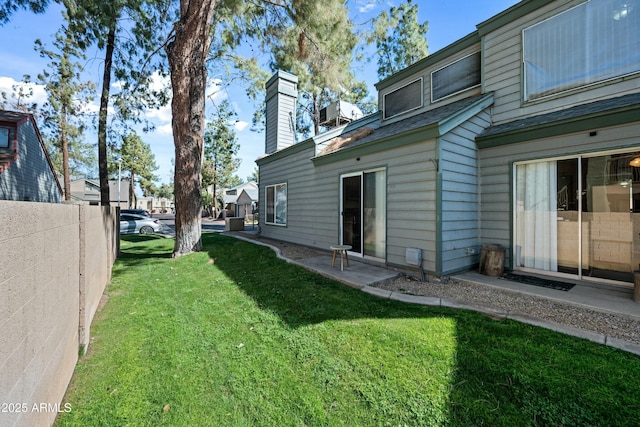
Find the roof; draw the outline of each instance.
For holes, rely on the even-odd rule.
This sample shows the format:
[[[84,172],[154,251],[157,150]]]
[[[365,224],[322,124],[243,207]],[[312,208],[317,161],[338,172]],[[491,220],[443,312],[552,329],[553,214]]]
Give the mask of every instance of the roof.
[[[427,138],[441,136],[451,128],[447,124],[452,121],[457,123],[460,118],[467,119],[468,113],[472,115],[477,113],[477,109],[485,108],[493,102],[493,94],[486,94],[466,98],[425,112],[383,125],[377,128],[370,128],[370,131],[362,132],[364,136],[358,137],[357,133],[362,131],[356,130],[339,136],[341,140],[350,140],[343,144],[330,144],[318,157],[323,156],[347,149],[384,140],[414,131],[431,128],[434,132],[426,134]]]
[[[618,97],[601,100],[571,107],[561,110],[529,117],[491,126],[483,131],[476,139],[479,143],[480,148],[497,145],[501,145],[535,139],[560,133],[564,134],[577,131],[609,126],[636,121],[640,121],[640,93],[635,93]],[[556,128],[562,125],[560,130],[551,130],[551,126]],[[494,141],[499,139],[505,142]]]
[[[21,112],[5,110],[0,110],[0,121],[8,122],[17,123],[27,120],[33,117],[30,113]]]
[[[252,199],[257,200],[258,190],[258,185],[256,181],[249,181],[249,182],[241,184],[235,187],[223,190],[223,201],[225,205],[231,203],[235,203],[242,191],[246,191],[248,195],[252,197]],[[256,197],[254,199],[253,194],[255,193]]]
[[[33,128],[36,134],[40,146],[44,154],[47,163],[53,175],[54,180],[60,195],[63,195],[63,187],[57,178],[57,174],[53,165],[51,158],[41,135],[33,114],[24,112],[4,110],[0,110],[0,122],[10,123],[14,123],[17,129],[24,123],[32,122]],[[10,159],[7,164],[5,158],[5,167],[9,167],[12,162],[23,149],[20,149],[8,154]],[[5,169],[0,166],[0,173],[2,173]],[[7,153],[3,153],[3,157],[7,157]]]

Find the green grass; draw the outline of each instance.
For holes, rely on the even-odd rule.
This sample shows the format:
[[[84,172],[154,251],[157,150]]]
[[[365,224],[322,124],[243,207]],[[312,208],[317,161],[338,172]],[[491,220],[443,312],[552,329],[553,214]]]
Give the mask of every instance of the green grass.
[[[215,234],[204,235],[205,252],[171,260],[173,240],[134,236],[122,240],[122,255],[115,265],[112,283],[107,290],[110,300],[93,323],[90,352],[78,365],[65,401],[71,404],[72,412],[61,414],[56,426],[414,426],[638,425],[640,403],[640,357],[625,352],[514,321],[496,321],[477,313],[407,304],[373,297],[277,259],[270,249]]]

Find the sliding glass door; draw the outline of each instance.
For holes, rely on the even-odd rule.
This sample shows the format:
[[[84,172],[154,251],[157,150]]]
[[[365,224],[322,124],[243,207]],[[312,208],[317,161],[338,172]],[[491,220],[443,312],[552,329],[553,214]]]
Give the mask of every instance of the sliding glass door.
[[[352,253],[384,259],[386,247],[386,170],[374,170],[341,176],[341,235],[342,243],[352,245]]]
[[[514,267],[518,269],[530,269],[546,272],[571,274],[583,278],[593,278],[624,282],[633,282],[632,272],[640,267],[640,152],[617,152],[606,154],[521,163],[515,164],[514,249]]]

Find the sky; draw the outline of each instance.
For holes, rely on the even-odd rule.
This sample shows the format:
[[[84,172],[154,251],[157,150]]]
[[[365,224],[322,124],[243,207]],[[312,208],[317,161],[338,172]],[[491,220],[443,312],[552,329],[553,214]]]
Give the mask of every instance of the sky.
[[[24,74],[30,75],[32,82],[36,80],[36,76],[46,68],[48,61],[34,51],[34,41],[39,38],[49,46],[62,22],[59,6],[54,4],[42,16],[26,12],[19,12],[12,16],[11,21],[0,28],[0,92],[12,93],[12,86],[22,80]],[[449,0],[413,0],[419,7],[419,22],[428,21],[427,44],[431,54],[475,31],[477,25],[515,4],[519,0],[460,0],[454,3]],[[238,120],[234,123],[240,147],[239,154],[241,165],[236,174],[245,181],[256,168],[255,160],[263,154],[265,149],[264,134],[252,131],[250,125],[255,106],[247,100],[242,87],[232,85],[225,91],[216,91],[214,82],[208,92],[216,103],[227,97],[238,113]],[[144,115],[156,126],[154,131],[147,133],[138,132],[144,142],[149,144],[159,167],[156,174],[162,184],[172,181],[174,150],[173,139],[171,131],[171,112],[168,106],[159,110],[147,111]],[[376,16],[382,11],[400,4],[401,0],[350,0],[347,2],[353,22],[362,23]],[[88,53],[85,75],[99,87],[102,76],[101,53],[93,51]],[[374,85],[378,81],[374,58],[372,64],[354,66],[356,76],[368,84],[370,95],[376,97]],[[44,103],[46,95],[42,87],[33,84],[34,100],[40,104]],[[87,132],[86,137],[88,142],[98,141],[95,132]],[[90,108],[97,110],[98,98]]]

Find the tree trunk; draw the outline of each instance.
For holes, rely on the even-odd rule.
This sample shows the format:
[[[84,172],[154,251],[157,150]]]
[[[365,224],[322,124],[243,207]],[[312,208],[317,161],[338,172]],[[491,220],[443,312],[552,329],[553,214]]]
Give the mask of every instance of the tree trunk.
[[[131,171],[130,175],[129,188],[129,203],[128,203],[130,208],[135,208],[136,206],[134,199],[135,197],[134,188],[135,184],[135,175],[134,171]]]
[[[176,211],[175,216],[176,233],[173,257],[179,257],[202,249],[201,236],[201,219],[202,207],[201,190],[204,149],[205,97],[207,78],[206,62],[210,45],[210,25],[216,1],[204,0],[180,0],[180,21],[175,24],[175,38],[167,47],[167,51],[170,69],[173,95],[172,102],[172,126],[175,148],[174,194]]]
[[[65,201],[70,201],[71,199],[70,187],[69,166],[69,152],[68,141],[66,131],[66,109],[67,108],[63,107],[61,113],[61,120],[60,127],[61,131],[60,135],[63,167],[63,175],[64,197]]]
[[[110,200],[108,176],[107,151],[107,119],[110,85],[113,53],[115,44],[116,22],[115,17],[109,30],[106,48],[101,96],[98,123],[98,154],[99,170],[100,192],[101,206],[110,206]]]
[[[312,100],[313,106],[313,111],[312,111],[314,130],[314,135],[319,135],[320,131],[319,122],[320,119],[319,104],[318,96],[314,95],[313,96]]]

